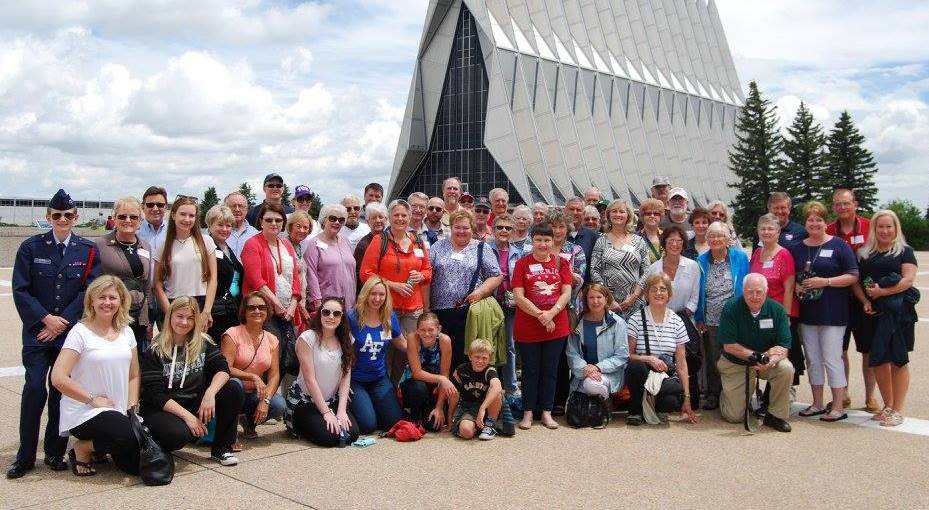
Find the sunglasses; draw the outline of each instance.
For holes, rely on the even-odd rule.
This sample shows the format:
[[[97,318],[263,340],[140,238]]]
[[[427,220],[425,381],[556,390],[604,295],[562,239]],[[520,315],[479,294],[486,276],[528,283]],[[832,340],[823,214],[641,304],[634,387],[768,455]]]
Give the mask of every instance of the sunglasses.
[[[329,317],[331,316],[335,318],[340,318],[344,313],[340,310],[333,310],[325,308],[320,310],[320,314],[324,317]]]
[[[459,201],[462,203],[474,203],[474,200],[472,199],[464,199]]]
[[[259,311],[266,312],[268,308],[268,306],[264,304],[248,304],[250,305],[246,305],[246,310],[251,312],[254,311]]]
[[[115,217],[120,221],[127,221],[125,220],[137,221],[141,218],[140,217],[139,215],[120,214]]]
[[[145,202],[144,204],[146,208],[153,209],[157,208],[158,209],[162,209],[166,208],[167,204],[162,202]]]
[[[427,209],[430,211],[434,212],[438,212],[443,210],[443,207],[435,206],[429,206]]]
[[[274,183],[270,183],[265,185],[268,188],[275,189],[279,189],[283,188],[283,184]]]
[[[333,215],[331,215],[326,218],[330,222],[340,223],[340,224],[345,222],[347,218]]]
[[[362,207],[358,206],[346,206],[346,210],[349,211],[360,211]]]
[[[284,218],[274,217],[266,217],[261,220],[265,223],[275,224],[279,224],[284,222]]]
[[[512,226],[502,225],[498,225],[494,228],[499,231],[505,231],[509,232],[509,231],[513,230],[513,227]]]
[[[70,212],[60,213],[62,212],[55,212],[51,214],[51,218],[56,221],[61,219],[63,215],[63,217],[68,220],[72,220],[76,217],[76,213]]]

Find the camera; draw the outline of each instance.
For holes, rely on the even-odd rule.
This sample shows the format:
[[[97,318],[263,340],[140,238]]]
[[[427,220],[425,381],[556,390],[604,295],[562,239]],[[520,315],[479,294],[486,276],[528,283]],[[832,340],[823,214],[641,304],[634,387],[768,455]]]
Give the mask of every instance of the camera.
[[[769,356],[764,353],[758,352],[753,352],[748,358],[748,362],[753,365],[757,364],[764,365],[769,364],[770,360]]]
[[[676,373],[676,367],[674,359],[674,355],[663,353],[658,355],[658,357],[667,367],[667,372],[668,377],[674,377]]]

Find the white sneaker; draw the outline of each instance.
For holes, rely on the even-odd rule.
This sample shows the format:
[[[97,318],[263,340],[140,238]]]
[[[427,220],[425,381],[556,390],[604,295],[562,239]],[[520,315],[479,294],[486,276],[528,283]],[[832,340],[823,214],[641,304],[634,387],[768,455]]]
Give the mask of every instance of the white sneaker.
[[[227,451],[222,453],[218,455],[214,455],[211,457],[224,466],[234,466],[239,463],[239,459],[231,452]]]

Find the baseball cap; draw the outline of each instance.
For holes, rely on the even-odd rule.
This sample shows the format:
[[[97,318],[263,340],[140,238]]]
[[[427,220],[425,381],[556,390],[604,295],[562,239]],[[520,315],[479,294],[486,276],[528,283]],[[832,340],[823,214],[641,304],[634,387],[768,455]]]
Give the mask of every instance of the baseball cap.
[[[298,185],[294,191],[294,198],[300,198],[305,196],[309,196],[312,194],[310,190],[307,186],[303,185]]]
[[[607,208],[609,204],[609,200],[600,200],[600,201],[595,204],[594,204],[598,211],[602,212],[603,211]]]
[[[273,180],[277,180],[281,182],[283,184],[284,180],[279,174],[275,173],[270,173],[266,175],[264,179],[263,184],[266,184]]]
[[[475,201],[474,209],[485,209],[489,212],[491,209],[489,201],[487,198],[482,196]]]
[[[672,198],[676,196],[679,196],[689,201],[689,197],[685,189],[680,187],[676,187],[671,189],[669,194],[669,198]]]
[[[652,183],[652,187],[661,186],[670,186],[670,182],[668,178],[664,176],[657,176],[653,179]]]
[[[468,201],[474,202],[474,197],[468,192],[464,192],[459,199],[459,201],[464,201],[465,198],[471,199]]]

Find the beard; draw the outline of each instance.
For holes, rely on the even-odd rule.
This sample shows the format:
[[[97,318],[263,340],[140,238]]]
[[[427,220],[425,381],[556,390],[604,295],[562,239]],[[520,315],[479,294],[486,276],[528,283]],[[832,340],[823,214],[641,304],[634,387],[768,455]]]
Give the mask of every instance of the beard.
[[[685,207],[673,207],[673,205],[670,209],[670,213],[675,216],[685,216],[687,211]]]

